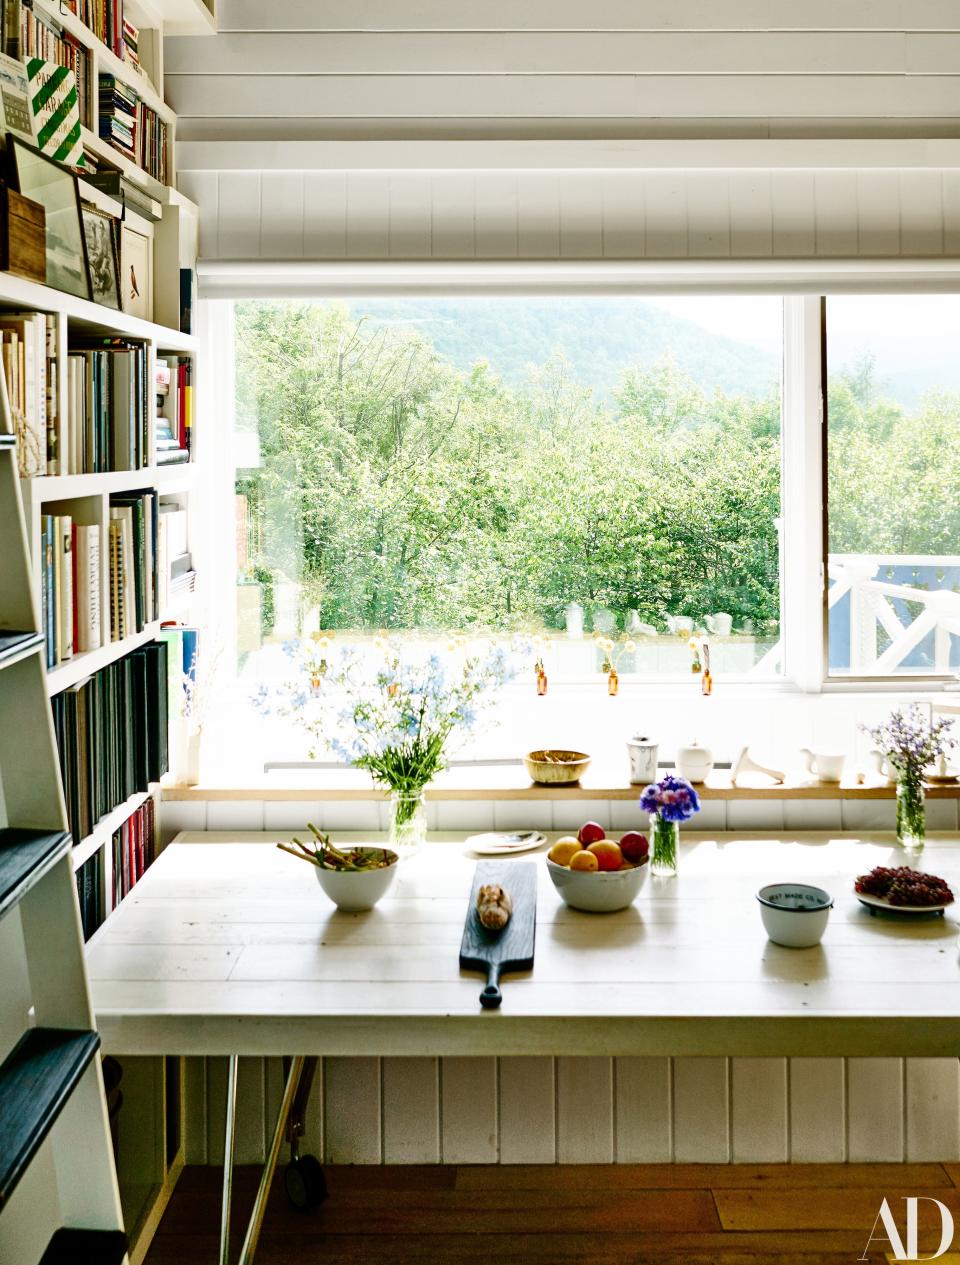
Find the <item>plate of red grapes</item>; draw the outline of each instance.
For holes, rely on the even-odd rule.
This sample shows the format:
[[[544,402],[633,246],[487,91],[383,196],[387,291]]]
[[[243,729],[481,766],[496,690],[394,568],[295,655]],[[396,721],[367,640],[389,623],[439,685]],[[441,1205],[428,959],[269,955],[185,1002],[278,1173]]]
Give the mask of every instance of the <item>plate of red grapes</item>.
[[[873,913],[882,910],[896,915],[941,914],[955,899],[951,889],[943,878],[904,866],[893,868],[879,866],[855,880],[855,892],[861,903]]]

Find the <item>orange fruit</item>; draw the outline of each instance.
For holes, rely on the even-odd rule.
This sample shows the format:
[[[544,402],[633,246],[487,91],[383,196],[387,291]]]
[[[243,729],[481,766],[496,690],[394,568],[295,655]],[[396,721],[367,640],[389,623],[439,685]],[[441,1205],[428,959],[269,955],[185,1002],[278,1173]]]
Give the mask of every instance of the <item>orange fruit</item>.
[[[587,850],[580,850],[573,855],[570,860],[570,869],[577,871],[597,871],[599,868],[599,862],[597,857],[594,852]]]
[[[602,840],[590,844],[587,850],[597,857],[599,871],[617,871],[623,866],[623,854],[618,844],[611,840]]]
[[[549,859],[555,863],[564,866],[569,866],[572,857],[581,850],[581,845],[574,837],[564,837],[556,841],[548,853]]]

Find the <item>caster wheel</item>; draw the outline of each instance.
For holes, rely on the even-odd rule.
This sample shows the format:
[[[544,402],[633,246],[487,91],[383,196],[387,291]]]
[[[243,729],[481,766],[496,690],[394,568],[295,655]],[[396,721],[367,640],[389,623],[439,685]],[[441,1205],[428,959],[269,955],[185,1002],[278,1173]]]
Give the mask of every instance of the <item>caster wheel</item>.
[[[304,1155],[288,1164],[284,1171],[284,1184],[288,1198],[292,1206],[301,1211],[305,1211],[320,1204],[327,1196],[326,1182],[321,1165],[316,1158],[310,1155]]]

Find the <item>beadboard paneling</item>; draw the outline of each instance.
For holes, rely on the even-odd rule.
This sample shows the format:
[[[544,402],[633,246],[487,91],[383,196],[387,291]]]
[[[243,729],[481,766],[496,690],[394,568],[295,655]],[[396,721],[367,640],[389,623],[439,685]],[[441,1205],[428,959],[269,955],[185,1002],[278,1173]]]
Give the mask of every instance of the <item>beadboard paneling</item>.
[[[942,257],[960,240],[960,183],[951,170],[669,171],[575,172],[255,171],[214,173],[188,170],[181,174],[182,188],[200,205],[204,259],[412,260],[417,259],[672,259],[893,257]]]

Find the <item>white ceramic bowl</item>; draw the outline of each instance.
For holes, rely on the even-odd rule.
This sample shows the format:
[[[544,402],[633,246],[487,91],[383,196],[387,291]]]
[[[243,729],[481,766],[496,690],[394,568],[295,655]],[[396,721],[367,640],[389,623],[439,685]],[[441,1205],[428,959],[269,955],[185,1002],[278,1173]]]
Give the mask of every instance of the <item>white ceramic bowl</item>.
[[[829,893],[820,888],[800,883],[779,883],[765,886],[756,893],[764,926],[771,941],[786,947],[803,948],[815,946],[820,942],[825,931],[833,901]]]
[[[548,872],[563,901],[572,908],[588,912],[612,912],[626,908],[634,901],[646,881],[649,865],[647,861],[633,868],[610,872],[597,871],[593,872],[572,870],[546,858]]]
[[[398,867],[398,858],[396,852],[372,847],[363,851],[379,853],[386,850],[393,859],[389,866],[365,871],[340,871],[314,866],[318,882],[328,897],[344,912],[358,912],[372,909],[380,898],[384,896],[394,881]]]

